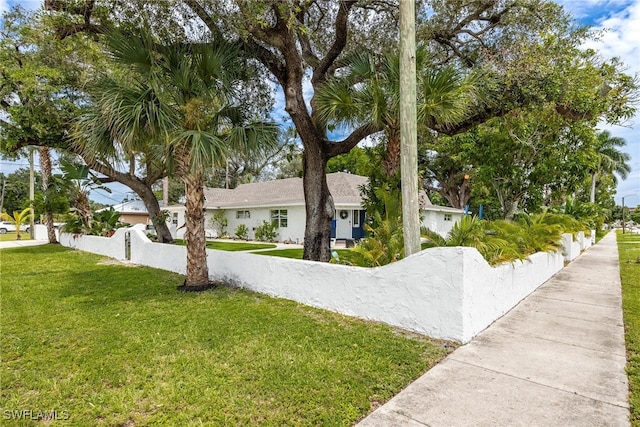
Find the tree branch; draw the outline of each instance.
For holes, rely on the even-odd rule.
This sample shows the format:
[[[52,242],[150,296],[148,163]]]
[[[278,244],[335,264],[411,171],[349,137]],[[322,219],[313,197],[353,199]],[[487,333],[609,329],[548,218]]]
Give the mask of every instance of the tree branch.
[[[324,146],[325,151],[328,155],[328,159],[334,156],[347,153],[366,137],[378,132],[382,130],[382,128],[370,122],[354,130],[348,137],[341,141],[337,142],[325,141]]]
[[[83,6],[77,6],[58,0],[45,0],[44,5],[45,10],[57,12],[64,12],[82,17],[84,23],[66,25],[56,28],[56,37],[60,40],[78,33],[83,32],[94,34],[103,34],[107,32],[109,28],[105,25],[95,24],[91,24],[91,18],[95,5],[95,0],[87,0]]]
[[[348,24],[349,12],[356,2],[356,0],[342,0],[340,4],[336,18],[334,30],[335,34],[335,38],[333,43],[329,50],[320,63],[314,70],[312,78],[312,83],[315,88],[326,80],[328,71],[330,70],[335,61],[342,52],[346,45],[348,33]]]

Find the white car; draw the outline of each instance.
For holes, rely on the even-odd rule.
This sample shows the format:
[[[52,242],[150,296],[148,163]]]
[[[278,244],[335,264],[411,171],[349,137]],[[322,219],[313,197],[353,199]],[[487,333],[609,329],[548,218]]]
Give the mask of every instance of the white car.
[[[17,231],[15,225],[11,222],[7,221],[3,221],[1,222],[0,223],[0,234],[5,234],[8,232],[13,232]],[[26,231],[27,227],[28,226],[24,225],[20,227],[21,232],[22,231]]]

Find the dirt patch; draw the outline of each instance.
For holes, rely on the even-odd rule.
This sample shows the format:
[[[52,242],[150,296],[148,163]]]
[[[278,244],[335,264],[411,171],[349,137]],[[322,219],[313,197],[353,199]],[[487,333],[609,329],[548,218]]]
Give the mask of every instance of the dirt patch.
[[[102,265],[117,265],[131,267],[139,267],[137,266],[139,265],[128,262],[126,262],[110,258],[106,258],[108,259],[99,260],[97,264]]]

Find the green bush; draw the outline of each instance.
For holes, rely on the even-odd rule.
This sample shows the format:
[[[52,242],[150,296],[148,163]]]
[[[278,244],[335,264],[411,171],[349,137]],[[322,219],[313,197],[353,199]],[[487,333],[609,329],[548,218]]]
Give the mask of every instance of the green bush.
[[[263,221],[261,225],[256,228],[255,235],[256,239],[260,241],[274,241],[277,236],[277,230],[278,226],[274,223],[267,221]]]
[[[353,249],[349,257],[333,258],[332,262],[349,265],[354,265],[364,267],[373,267],[385,265],[399,260],[404,257],[404,244],[400,204],[400,199],[398,192],[384,187],[375,189],[375,194],[378,200],[384,204],[384,218],[379,211],[374,211],[370,224],[365,224],[364,227],[367,232],[367,237],[361,240]]]
[[[476,248],[487,261],[491,265],[523,259],[536,252],[549,252],[556,251],[561,248],[561,235],[566,232],[576,233],[583,230],[581,223],[568,215],[544,213],[535,215],[522,214],[517,216],[514,221],[501,220],[491,221],[480,220],[476,217],[466,216],[459,222],[455,224],[449,235],[445,238],[430,230],[426,229],[422,230],[423,237],[428,239],[427,247],[444,246],[466,246]]]
[[[248,229],[246,225],[244,224],[240,224],[236,227],[235,231],[235,235],[238,239],[247,240],[248,240]]]

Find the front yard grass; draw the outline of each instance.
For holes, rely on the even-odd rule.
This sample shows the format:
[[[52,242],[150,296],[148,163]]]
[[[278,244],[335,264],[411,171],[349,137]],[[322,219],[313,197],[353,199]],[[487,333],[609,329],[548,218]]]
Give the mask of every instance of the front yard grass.
[[[627,357],[627,370],[630,392],[629,398],[632,426],[640,427],[640,235],[617,232],[621,276]]]
[[[0,242],[9,241],[13,241],[17,240],[17,233],[15,232],[8,232],[5,234],[0,234]],[[23,231],[22,233],[21,231],[21,240],[31,240],[30,238],[30,234],[27,232]]]
[[[410,334],[376,323],[366,322],[284,300],[222,286],[203,293],[180,293],[175,290],[184,277],[156,269],[123,265],[103,257],[54,245],[1,249],[2,298],[0,303],[2,332],[0,339],[0,389],[3,411],[57,411],[58,416],[69,417],[64,425],[155,425],[178,426],[203,425],[351,425],[438,362],[454,347],[448,343]],[[41,425],[38,421],[26,419],[21,425]]]
[[[277,245],[269,243],[260,243],[238,242],[233,242],[214,240],[216,241],[207,241],[205,246],[209,249],[214,249],[226,251],[249,251],[263,249],[269,249],[276,248]],[[174,243],[181,245],[186,245],[185,241],[181,239],[176,239]]]

